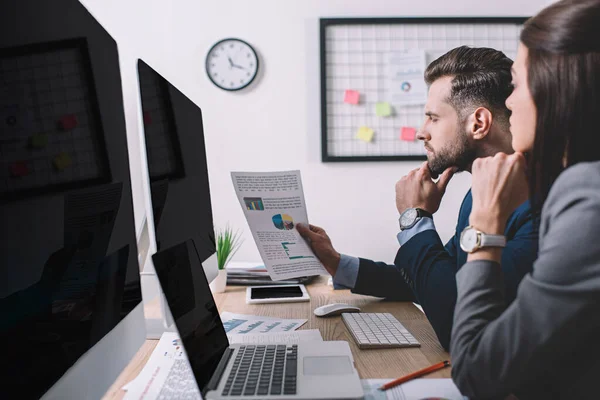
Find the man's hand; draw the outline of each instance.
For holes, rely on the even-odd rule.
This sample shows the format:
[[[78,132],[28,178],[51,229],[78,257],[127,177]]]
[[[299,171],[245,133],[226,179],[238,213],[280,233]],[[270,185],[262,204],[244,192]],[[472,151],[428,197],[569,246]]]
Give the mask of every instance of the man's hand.
[[[341,258],[340,254],[333,247],[330,239],[324,229],[313,225],[300,224],[296,224],[296,229],[309,243],[313,251],[329,273],[333,276],[335,276]]]
[[[489,234],[503,234],[508,218],[513,211],[529,197],[529,190],[526,172],[526,162],[522,153],[516,152],[510,155],[498,153],[492,157],[480,158],[473,163],[472,172],[472,188],[473,204],[470,216],[470,224],[482,231]]]
[[[398,212],[401,213],[408,208],[417,207],[425,210],[433,214],[438,210],[447,186],[455,171],[455,167],[449,167],[441,174],[438,181],[434,182],[432,179],[427,162],[424,162],[421,167],[412,171],[407,175],[401,178],[396,184],[396,204]]]

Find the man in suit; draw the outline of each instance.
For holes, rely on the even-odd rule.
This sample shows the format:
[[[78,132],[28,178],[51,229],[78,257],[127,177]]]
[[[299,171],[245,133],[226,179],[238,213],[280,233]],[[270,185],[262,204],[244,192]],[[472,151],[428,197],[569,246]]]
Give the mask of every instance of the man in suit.
[[[467,254],[459,247],[460,234],[468,224],[472,203],[471,191],[466,194],[460,209],[455,235],[444,246],[435,228],[433,215],[438,209],[448,183],[455,172],[469,171],[475,158],[491,156],[499,152],[513,153],[508,121],[510,114],[504,103],[512,90],[510,69],[513,62],[501,52],[487,48],[471,48],[464,46],[452,50],[432,62],[426,69],[425,76],[429,89],[425,110],[425,120],[416,137],[424,142],[428,160],[396,183],[396,204],[399,214],[400,231],[397,236],[400,246],[393,265],[337,253],[324,229],[314,226],[299,225],[297,229],[310,243],[313,250],[333,278],[335,288],[350,288],[355,293],[382,297],[392,300],[419,302],[444,348],[448,350],[457,295],[455,274],[466,261]],[[505,296],[507,303],[513,302],[520,281],[530,271],[537,254],[538,229],[529,202],[525,202],[510,216],[505,233],[508,242],[502,256]]]

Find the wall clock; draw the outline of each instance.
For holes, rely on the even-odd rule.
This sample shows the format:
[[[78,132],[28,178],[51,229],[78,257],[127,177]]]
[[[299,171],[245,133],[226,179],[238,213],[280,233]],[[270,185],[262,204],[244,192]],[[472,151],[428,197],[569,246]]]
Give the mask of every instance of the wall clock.
[[[259,64],[257,54],[251,45],[240,39],[234,38],[228,38],[220,41],[213,45],[209,51],[206,58],[206,69],[209,79],[218,87],[224,90],[231,91],[241,90],[251,84],[257,76]]]

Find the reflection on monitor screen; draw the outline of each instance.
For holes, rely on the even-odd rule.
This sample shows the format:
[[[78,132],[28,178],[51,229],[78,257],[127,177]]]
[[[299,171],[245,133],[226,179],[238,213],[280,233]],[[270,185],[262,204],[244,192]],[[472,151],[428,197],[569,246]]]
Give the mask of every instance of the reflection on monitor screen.
[[[193,241],[189,240],[172,247],[163,249],[152,256],[157,274],[175,321],[177,329],[182,340],[199,388],[203,394],[206,387],[222,356],[229,344],[217,307],[211,292]]]
[[[3,6],[0,16],[0,282],[0,346],[2,357],[0,398],[37,399],[41,397],[70,398],[77,392],[81,398],[101,398],[145,339],[128,157],[117,44],[77,0],[50,2],[19,0]]]
[[[156,71],[142,60],[138,60],[138,72],[148,167],[150,175],[156,241],[158,249],[170,247],[191,239],[198,250],[202,263],[216,252],[215,243],[201,109]]]

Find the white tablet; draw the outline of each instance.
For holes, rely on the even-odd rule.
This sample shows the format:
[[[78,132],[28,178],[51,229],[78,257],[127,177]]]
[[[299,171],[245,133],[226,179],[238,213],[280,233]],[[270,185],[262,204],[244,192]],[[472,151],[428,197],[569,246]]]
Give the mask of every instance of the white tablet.
[[[278,285],[256,286],[247,287],[246,294],[246,303],[249,304],[272,303],[295,302],[309,301],[310,298],[304,284],[287,284],[285,285]]]

